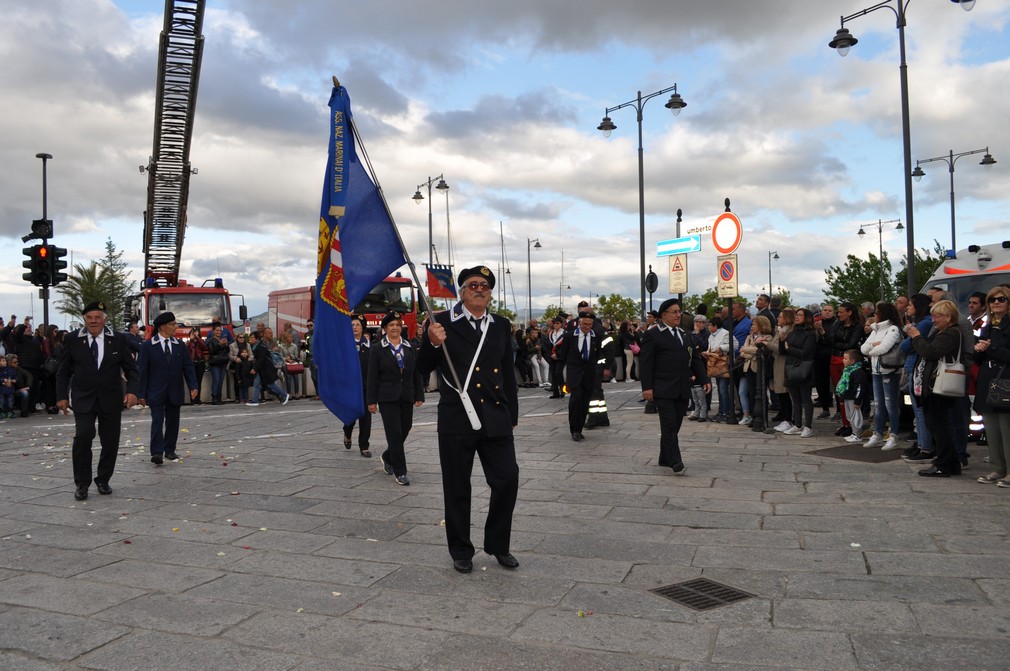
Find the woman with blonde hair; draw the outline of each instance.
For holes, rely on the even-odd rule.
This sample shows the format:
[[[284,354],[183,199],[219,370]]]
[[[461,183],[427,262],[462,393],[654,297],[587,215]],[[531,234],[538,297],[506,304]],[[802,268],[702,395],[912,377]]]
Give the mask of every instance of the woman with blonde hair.
[[[785,381],[785,371],[786,359],[785,355],[780,353],[779,343],[785,341],[793,327],[796,312],[791,308],[786,308],[781,311],[777,319],[777,325],[773,332],[769,347],[773,355],[772,370],[769,380],[770,391],[778,396],[779,402],[779,412],[769,422],[778,422],[774,429],[783,431],[789,427],[792,417],[792,408],[791,401]]]
[[[741,406],[745,415],[740,424],[749,425],[755,424],[754,430],[764,430],[764,416],[765,399],[758,396],[758,377],[759,369],[765,362],[761,360],[767,352],[767,346],[771,339],[771,322],[766,316],[758,315],[752,321],[749,333],[740,349],[740,356],[743,362],[742,367],[743,374],[740,379],[739,390]],[[766,396],[766,389],[760,392]]]
[[[933,438],[936,456],[931,467],[919,471],[918,475],[925,477],[948,477],[961,474],[961,464],[954,442],[949,419],[950,411],[957,397],[937,394],[932,388],[942,362],[960,356],[962,335],[959,326],[960,315],[955,304],[948,300],[941,300],[932,306],[933,332],[928,338],[910,323],[903,328],[912,341],[912,348],[920,356],[914,372],[910,390],[921,399],[927,425]]]

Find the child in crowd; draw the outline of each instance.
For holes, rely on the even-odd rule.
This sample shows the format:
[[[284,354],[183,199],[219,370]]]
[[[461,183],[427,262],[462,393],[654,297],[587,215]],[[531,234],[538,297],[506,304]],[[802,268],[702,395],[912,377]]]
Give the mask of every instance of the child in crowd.
[[[696,378],[692,378],[692,385],[691,390],[693,406],[693,411],[688,415],[687,419],[691,421],[707,422],[707,401],[705,392],[703,387]]]
[[[835,391],[836,395],[842,399],[846,415],[852,428],[852,434],[844,439],[848,442],[853,443],[862,443],[862,432],[863,424],[862,405],[867,379],[863,364],[863,357],[858,349],[848,349],[843,354],[843,370]]]
[[[249,400],[248,394],[250,386],[254,383],[252,372],[254,363],[249,351],[248,347],[243,346],[239,352],[239,361],[236,365],[234,370],[238,383],[238,401],[243,403]]]
[[[13,418],[14,396],[17,384],[17,371],[15,368],[8,366],[7,356],[0,355],[0,418]]]

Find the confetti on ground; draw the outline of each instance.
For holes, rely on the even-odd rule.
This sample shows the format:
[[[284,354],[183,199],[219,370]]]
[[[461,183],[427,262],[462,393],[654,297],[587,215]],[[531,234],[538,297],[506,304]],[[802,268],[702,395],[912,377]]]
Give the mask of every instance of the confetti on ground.
[[[179,527],[174,527],[176,528],[172,528],[173,533],[174,532],[176,532],[180,531],[180,529]]]
[[[262,527],[258,530],[264,532],[268,530],[266,527]]]
[[[182,433],[189,433],[189,429],[187,428],[181,428],[180,431]]]
[[[589,611],[579,610],[577,612],[577,616],[580,618],[584,618],[593,614],[593,611]]]
[[[331,592],[332,596],[337,597],[341,596],[341,593],[339,592]]]
[[[219,552],[218,551],[217,556],[224,556],[227,554],[224,552]]]
[[[231,526],[236,527],[234,526],[238,526],[239,525],[235,522],[233,522],[232,521]]]
[[[296,613],[301,613],[305,610],[302,608],[298,608],[296,611]]]
[[[854,548],[858,548],[861,547],[861,544],[857,543],[851,543],[850,546]]]
[[[124,544],[132,544],[132,541],[128,539],[123,541]]]
[[[231,494],[229,495],[236,496],[240,494],[241,493],[237,491],[233,491],[229,493]]]

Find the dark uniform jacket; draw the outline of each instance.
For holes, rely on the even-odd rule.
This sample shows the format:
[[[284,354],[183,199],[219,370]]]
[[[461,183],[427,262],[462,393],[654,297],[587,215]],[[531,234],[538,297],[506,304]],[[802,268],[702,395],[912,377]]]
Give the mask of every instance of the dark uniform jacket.
[[[643,337],[639,359],[641,369],[640,378],[643,391],[651,389],[655,398],[690,398],[692,385],[703,385],[709,382],[705,363],[692,337],[681,329],[673,329],[664,324],[646,331]]]
[[[481,421],[481,430],[489,437],[509,436],[518,421],[518,396],[512,348],[512,328],[509,320],[497,314],[487,313],[482,324],[488,334],[478,355],[477,348],[481,336],[465,316],[461,303],[457,303],[451,310],[437,313],[433,319],[445,329],[446,339],[444,346],[437,348],[432,345],[425,329],[418,355],[417,366],[423,376],[437,369],[439,376],[438,433],[469,433],[473,431],[459,395],[451,386],[455,384],[445,360],[447,350],[463,385],[475,356],[473,373],[467,386],[467,392]]]
[[[195,368],[187,347],[174,337],[170,339],[171,356],[165,356],[163,340],[156,336],[157,342],[153,339],[145,341],[141,346],[137,364],[140,380],[138,398],[145,399],[148,405],[182,405],[185,399],[183,385],[184,380],[188,389],[198,389],[195,373]]]
[[[565,380],[568,388],[573,389],[582,385],[584,377],[595,378],[597,370],[597,365],[601,357],[602,329],[598,332],[595,327],[590,329],[589,354],[588,362],[584,360],[579,341],[581,332],[578,327],[568,331],[565,335],[561,347],[562,353],[561,360],[565,362],[566,367]]]
[[[65,351],[56,374],[57,400],[72,400],[73,411],[89,413],[97,406],[98,411],[105,412],[117,411],[122,408],[124,396],[122,382],[124,375],[126,380],[126,393],[136,394],[138,390],[138,372],[131,352],[122,335],[106,328],[102,336],[104,340],[104,353],[100,368],[96,368],[90,347],[89,333],[83,328],[76,332],[68,333],[65,338]]]
[[[407,402],[424,401],[424,396],[422,378],[416,367],[416,351],[406,339],[401,339],[403,362],[403,369],[400,368],[390,343],[383,337],[379,342],[371,346],[367,370],[367,381],[365,385],[366,403],[370,405],[382,402]]]

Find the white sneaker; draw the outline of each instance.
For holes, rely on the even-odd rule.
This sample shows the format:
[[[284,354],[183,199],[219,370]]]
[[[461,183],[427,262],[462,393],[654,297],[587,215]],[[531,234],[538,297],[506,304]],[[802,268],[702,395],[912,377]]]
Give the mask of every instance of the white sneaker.
[[[793,426],[789,421],[784,421],[773,428],[777,432],[784,432]]]
[[[752,423],[753,419],[751,415],[744,415],[740,422],[738,422],[742,425],[749,425]]]
[[[853,443],[862,443],[862,438],[856,435],[852,435],[848,436],[844,439],[846,442]]]
[[[895,450],[901,448],[895,436],[891,435],[886,441],[881,448],[882,451],[890,451]]]
[[[801,435],[802,431],[799,427],[791,426],[790,428],[783,431],[782,433],[785,435]]]
[[[257,407],[261,404],[258,402],[254,402],[250,401],[245,403],[246,406],[253,407]]]
[[[884,439],[882,435],[878,433],[873,433],[869,439],[864,446],[868,448],[880,446],[884,444]]]
[[[804,427],[800,433],[801,438],[808,438],[814,436],[814,431],[808,427]]]
[[[291,395],[289,394],[287,394],[285,398],[282,402],[282,405],[286,405],[291,399]]]

